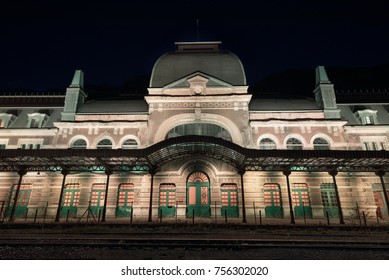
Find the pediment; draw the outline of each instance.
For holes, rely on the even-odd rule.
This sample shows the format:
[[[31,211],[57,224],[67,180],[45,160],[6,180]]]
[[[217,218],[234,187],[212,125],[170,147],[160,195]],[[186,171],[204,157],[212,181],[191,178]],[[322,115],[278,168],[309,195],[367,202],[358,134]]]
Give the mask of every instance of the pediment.
[[[228,83],[211,76],[201,72],[195,72],[184,77],[169,84],[165,86],[164,85],[164,89],[173,88],[190,88],[197,85],[201,85],[207,87],[234,87],[234,86]]]

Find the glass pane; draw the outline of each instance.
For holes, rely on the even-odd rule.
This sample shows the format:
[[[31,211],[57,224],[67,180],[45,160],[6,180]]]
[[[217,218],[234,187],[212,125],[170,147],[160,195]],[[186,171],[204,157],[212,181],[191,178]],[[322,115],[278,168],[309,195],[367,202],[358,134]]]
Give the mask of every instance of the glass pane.
[[[274,141],[269,138],[265,138],[261,140],[259,145],[260,147],[260,149],[269,150],[276,149],[276,145]]]
[[[104,139],[100,141],[97,145],[97,149],[112,149],[112,142],[108,139]]]
[[[87,144],[85,140],[83,139],[78,139],[74,141],[71,146],[72,149],[85,149],[87,148]]]
[[[196,187],[194,186],[190,186],[189,189],[189,204],[192,205],[196,205]]]
[[[171,130],[169,132],[166,137],[167,139],[179,136],[190,135],[197,135],[210,136],[214,137],[221,138],[228,141],[232,141],[231,135],[230,134],[227,130],[220,126],[219,125],[203,123],[192,123],[190,124],[185,124],[177,126]]]

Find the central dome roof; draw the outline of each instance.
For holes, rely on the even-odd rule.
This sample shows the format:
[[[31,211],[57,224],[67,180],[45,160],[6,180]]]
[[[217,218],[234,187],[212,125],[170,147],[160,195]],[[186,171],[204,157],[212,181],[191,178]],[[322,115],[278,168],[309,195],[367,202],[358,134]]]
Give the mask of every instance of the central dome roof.
[[[244,69],[242,63],[236,55],[228,51],[220,50],[219,46],[222,42],[177,42],[175,51],[167,53],[161,56],[154,65],[150,81],[150,87],[160,88],[191,74],[197,72],[201,72],[208,75],[233,85],[239,86],[246,85],[246,79]]]

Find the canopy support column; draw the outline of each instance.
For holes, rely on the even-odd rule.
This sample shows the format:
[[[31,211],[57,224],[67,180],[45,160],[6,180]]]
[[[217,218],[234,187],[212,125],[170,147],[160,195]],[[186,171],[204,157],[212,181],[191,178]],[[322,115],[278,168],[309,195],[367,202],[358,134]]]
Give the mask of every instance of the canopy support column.
[[[111,170],[107,169],[105,172],[105,173],[107,176],[106,187],[105,192],[104,203],[102,217],[101,222],[105,222],[106,220],[106,214],[107,204],[108,192],[109,186],[110,174],[111,176],[113,172]]]
[[[149,169],[151,170],[149,172],[151,176],[150,189],[150,194],[149,209],[148,222],[152,222],[152,210],[153,204],[152,206],[153,194],[153,184],[154,176],[156,173],[157,172],[153,169]]]
[[[69,173],[69,171],[65,169],[64,168],[61,172],[61,173],[63,176],[62,184],[60,194],[59,201],[56,214],[55,222],[59,222],[60,220],[60,216],[62,201],[65,185],[66,177]]]
[[[14,200],[11,211],[10,215],[9,222],[14,222],[14,218],[16,207],[18,200],[19,193],[22,181],[23,176],[27,173],[27,168],[25,167],[21,167],[17,173],[18,173],[19,177],[18,185],[15,193]],[[13,199],[11,195],[11,200]],[[12,196],[12,192],[11,190],[11,194]]]
[[[290,222],[293,226],[295,224],[295,220],[292,203],[292,198],[291,193],[289,180],[289,176],[291,173],[292,172],[288,169],[287,169],[283,171],[283,175],[285,175],[286,179],[287,186],[288,198],[290,213]]]
[[[336,176],[338,173],[339,172],[335,169],[334,169],[330,171],[329,170],[329,175],[331,175],[333,179],[334,188],[337,202],[338,206],[339,218],[339,223],[341,224],[345,224],[343,215],[342,210],[340,198],[338,188],[336,181]]]
[[[376,175],[380,177],[380,181],[382,186],[383,193],[386,205],[387,211],[388,214],[389,212],[389,208],[388,195],[384,181],[383,175],[384,177],[385,173],[385,172],[381,170],[374,173],[376,174]]]
[[[243,175],[245,174],[245,170],[243,169],[242,169],[237,172],[240,174],[241,180],[241,186],[242,202],[242,223],[247,223],[246,216],[245,202],[244,185]]]

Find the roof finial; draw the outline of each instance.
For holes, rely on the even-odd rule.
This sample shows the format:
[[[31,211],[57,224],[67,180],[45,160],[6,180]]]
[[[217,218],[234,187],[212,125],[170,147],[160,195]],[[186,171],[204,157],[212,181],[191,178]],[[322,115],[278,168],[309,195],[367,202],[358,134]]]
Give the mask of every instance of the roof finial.
[[[199,19],[197,19],[197,41],[199,41]]]

